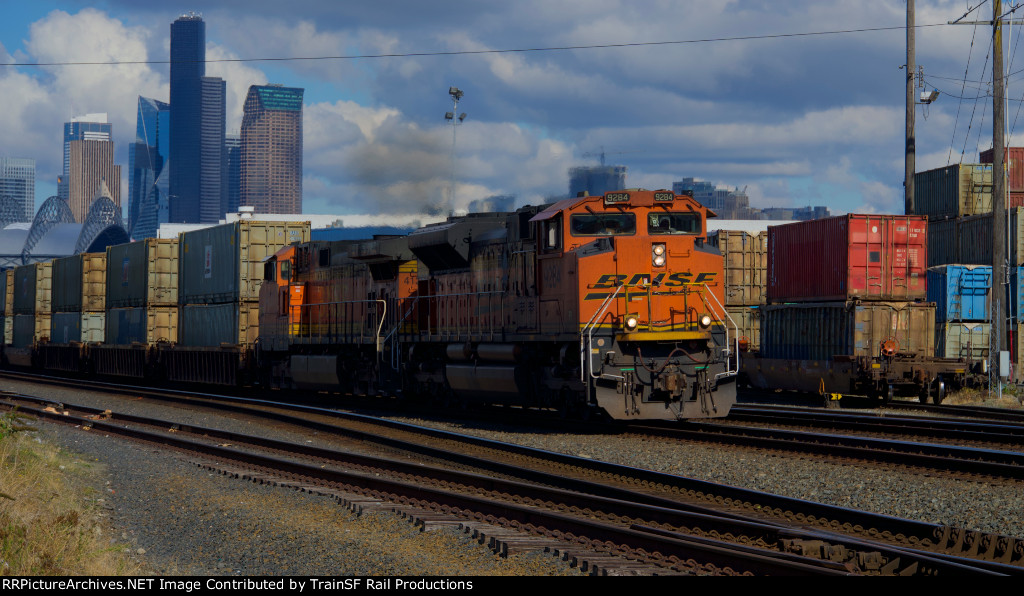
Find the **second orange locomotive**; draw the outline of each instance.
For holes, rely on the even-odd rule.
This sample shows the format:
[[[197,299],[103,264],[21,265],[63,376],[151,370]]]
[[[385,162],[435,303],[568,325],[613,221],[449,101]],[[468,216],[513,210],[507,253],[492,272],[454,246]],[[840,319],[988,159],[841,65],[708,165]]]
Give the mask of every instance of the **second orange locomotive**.
[[[555,408],[583,415],[599,408],[615,419],[682,419],[726,416],[735,400],[737,332],[723,308],[723,260],[718,250],[705,246],[707,210],[690,196],[664,191],[628,190],[565,200],[547,207],[524,207],[513,213],[470,214],[418,229],[408,236],[359,241],[312,242],[285,247],[269,260],[260,299],[260,336],[256,359],[267,383],[311,388],[375,390],[381,383],[408,395],[435,396],[445,401],[501,403]]]

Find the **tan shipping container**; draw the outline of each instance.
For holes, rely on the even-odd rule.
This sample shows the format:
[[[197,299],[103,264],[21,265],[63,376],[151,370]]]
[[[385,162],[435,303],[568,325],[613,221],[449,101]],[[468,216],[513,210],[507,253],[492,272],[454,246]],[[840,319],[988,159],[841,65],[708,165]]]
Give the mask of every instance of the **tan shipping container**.
[[[106,258],[106,253],[83,253],[82,258],[82,311],[92,313],[104,313],[106,308],[106,275],[107,271]]]
[[[754,351],[760,349],[761,324],[761,308],[756,306],[752,307],[732,306],[725,308],[729,315],[736,324],[738,328],[741,351],[747,350]],[[746,343],[746,348],[744,348],[744,339]]]
[[[3,314],[8,317],[14,314],[13,298],[14,296],[14,269],[10,269],[4,272],[5,280],[4,303],[3,310]],[[8,340],[4,343],[10,343]],[[6,327],[10,328],[10,324]]]
[[[718,247],[724,257],[725,291],[725,306],[751,306],[765,303],[765,293],[767,269],[767,250],[768,234],[766,230],[754,234],[743,231],[720,230],[708,234],[709,244]]]

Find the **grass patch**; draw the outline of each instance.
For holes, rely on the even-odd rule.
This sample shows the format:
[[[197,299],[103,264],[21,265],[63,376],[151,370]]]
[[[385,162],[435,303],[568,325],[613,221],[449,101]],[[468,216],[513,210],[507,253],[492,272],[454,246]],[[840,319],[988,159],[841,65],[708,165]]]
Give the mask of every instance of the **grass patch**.
[[[140,567],[128,557],[127,547],[110,543],[99,520],[97,498],[89,496],[89,478],[98,472],[94,467],[41,440],[25,422],[25,418],[15,414],[2,414],[0,418],[0,576],[92,575],[99,576],[140,574]]]
[[[1016,393],[1016,387],[1009,386],[1004,388],[1004,393],[1000,397],[994,393],[990,393],[988,389],[964,388],[948,394],[943,401],[943,405],[970,405],[1005,408],[1010,409],[1024,409]]]

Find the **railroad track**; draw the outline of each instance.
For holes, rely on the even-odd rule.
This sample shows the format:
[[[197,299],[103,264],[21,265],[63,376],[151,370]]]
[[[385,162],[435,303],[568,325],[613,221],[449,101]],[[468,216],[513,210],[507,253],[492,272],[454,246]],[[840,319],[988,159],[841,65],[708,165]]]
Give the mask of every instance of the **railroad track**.
[[[560,537],[573,536],[576,549],[602,544],[587,567],[614,573],[652,572],[703,573],[910,573],[934,575],[973,573],[1017,574],[1023,572],[1020,560],[1024,544],[1015,539],[923,524],[736,489],[681,478],[434,431],[391,422],[370,421],[365,417],[332,413],[334,432],[384,445],[389,449],[449,463],[426,483],[446,483],[444,493],[455,483],[461,496],[471,487],[510,496],[513,503],[528,502],[516,519],[494,518],[493,510],[508,510],[508,497],[501,505],[448,501],[419,500],[412,508],[432,512],[423,519],[456,509],[480,523],[528,528],[535,539],[546,531]],[[282,452],[293,466],[296,454],[319,459],[298,469],[285,468],[237,446],[265,441],[209,429],[193,429],[165,421],[132,420],[107,411],[81,409],[77,418],[63,414],[68,404],[63,404],[59,413],[39,414],[105,431],[124,433],[180,448],[185,433],[206,439],[218,459],[228,458],[229,463],[209,465],[251,477],[270,478],[287,477],[282,483],[307,488],[329,482],[335,485],[326,492],[352,494],[358,484],[361,497],[344,501],[365,502],[367,489],[375,499],[404,503],[415,498],[393,486],[382,488],[372,480],[380,477],[380,470],[395,466],[396,459],[356,462],[339,452],[322,453],[306,445],[264,444],[260,449]],[[352,478],[325,480],[313,472],[326,469],[325,460],[336,465],[369,467]],[[576,525],[554,529],[555,520],[583,511],[582,519],[599,518],[600,530],[583,531]],[[406,461],[407,469],[388,472],[416,476],[414,495],[423,492],[424,463]],[[324,431],[324,423],[300,418],[287,421],[279,409],[276,414],[265,411],[261,414]],[[713,552],[712,563],[696,563],[695,551]],[[539,524],[537,508],[543,505],[552,510]],[[639,555],[654,551],[663,554],[654,562]],[[9,395],[4,401],[12,405],[28,398]],[[609,526],[629,532],[606,537]],[[653,535],[670,542],[654,549]],[[542,488],[562,492],[562,497],[539,493]],[[452,479],[455,473],[469,473],[473,479]],[[256,472],[237,472],[237,466],[256,467]],[[415,441],[397,438],[397,434],[420,436]],[[613,558],[624,553],[629,564]],[[453,467],[467,468],[468,472],[452,471]],[[738,537],[726,543],[721,537]]]
[[[1024,424],[992,424],[901,416],[854,414],[819,409],[744,405],[736,407],[729,421],[822,428],[870,433],[875,436],[837,436],[834,432],[822,433],[760,428],[711,422],[693,422],[684,424],[634,425],[571,422],[530,412],[510,411],[461,412],[456,415],[477,420],[498,420],[574,432],[600,432],[623,436],[638,435],[672,440],[693,441],[817,456],[847,463],[876,464],[926,473],[939,472],[975,480],[996,481],[1024,479]],[[241,397],[160,390],[148,387],[126,386],[100,382],[75,380],[4,371],[1,376],[62,385],[91,386],[102,390],[157,397],[163,400],[194,403],[194,397],[207,396],[206,408],[232,408],[231,404],[249,404],[250,409],[269,402]],[[909,437],[958,441],[956,445],[941,445],[903,440]],[[274,407],[303,411],[303,405],[277,403]]]

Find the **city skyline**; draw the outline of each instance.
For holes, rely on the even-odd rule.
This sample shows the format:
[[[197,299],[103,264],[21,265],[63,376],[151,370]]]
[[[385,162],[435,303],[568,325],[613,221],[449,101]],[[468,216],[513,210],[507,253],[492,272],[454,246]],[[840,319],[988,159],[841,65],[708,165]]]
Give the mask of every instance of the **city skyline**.
[[[305,89],[303,209],[310,212],[413,211],[444,198],[450,185],[452,136],[442,117],[451,106],[446,90],[454,85],[466,92],[459,109],[468,113],[455,145],[456,209],[484,196],[514,195],[518,205],[564,194],[568,168],[595,165],[597,152],[607,152],[608,164],[628,166],[631,186],[659,189],[692,175],[747,189],[753,207],[825,204],[834,211],[896,211],[902,207],[902,125],[905,91],[905,4],[896,0],[793,2],[780,11],[760,2],[672,3],[472,3],[440,10],[397,0],[347,5],[299,0],[290,4],[225,2],[205,7],[207,74],[225,80],[226,131],[238,132],[247,87],[275,82]],[[181,11],[122,1],[43,0],[31,5],[12,5],[0,29],[0,63],[0,83],[9,107],[0,117],[5,143],[0,154],[37,159],[37,201],[55,191],[54,128],[71,114],[106,111],[114,121],[118,163],[126,163],[138,96],[169,99],[169,26]],[[991,126],[984,96],[984,43],[971,47],[974,28],[945,26],[962,13],[962,6],[946,0],[918,4],[917,54],[928,89],[939,89],[939,101],[918,109],[918,164],[921,171],[953,161],[977,162]],[[1010,98],[1022,95],[1011,79]]]

